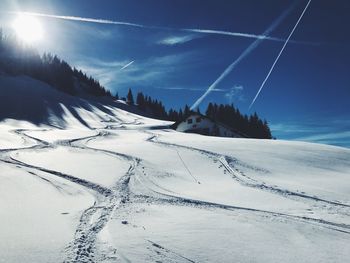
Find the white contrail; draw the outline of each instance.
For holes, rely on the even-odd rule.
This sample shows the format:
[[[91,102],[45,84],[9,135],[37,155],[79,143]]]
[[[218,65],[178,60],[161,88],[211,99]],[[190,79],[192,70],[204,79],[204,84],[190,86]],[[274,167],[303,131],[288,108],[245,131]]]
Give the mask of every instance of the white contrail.
[[[135,62],[133,61],[130,62],[123,66],[120,70],[122,70],[128,67]]]
[[[238,37],[248,38],[266,40],[281,42],[285,42],[287,40],[285,39],[276,37],[272,37],[267,35],[261,35],[246,33],[217,30],[201,29],[176,29],[182,31],[194,33],[205,34],[209,34],[224,35]],[[309,45],[313,45],[317,46],[321,44],[320,42],[313,42],[303,41],[289,40],[289,43],[300,44]]]
[[[145,26],[140,24],[132,23],[117,21],[102,19],[87,18],[74,16],[68,16],[54,15],[41,13],[31,12],[23,12],[7,11],[9,12],[4,12],[10,14],[24,15],[42,17],[59,19],[66,20],[78,21],[83,22],[87,22],[103,24],[107,24],[122,25],[144,28]]]
[[[30,12],[22,12],[9,11],[5,12],[0,12],[2,13],[33,16],[50,18],[75,21],[95,23],[102,24],[108,24],[128,26],[149,29],[167,30],[189,32],[203,34],[215,34],[231,36],[238,37],[249,38],[274,41],[283,42],[286,40],[282,38],[273,37],[265,35],[260,35],[247,33],[235,32],[216,30],[203,29],[179,28],[174,28],[155,26],[151,26],[133,23],[118,21],[103,19],[98,19],[82,17],[74,16],[67,16],[47,14],[42,13]],[[306,44],[303,42],[293,41],[296,43]]]
[[[272,37],[265,35],[259,35],[247,33],[235,32],[225,31],[219,30],[199,29],[179,29],[182,31],[190,32],[194,33],[207,34],[214,34],[231,36],[247,38],[259,39],[264,40],[269,40],[281,42],[284,42],[285,40],[280,38]]]
[[[293,34],[298,25],[302,18],[308,7],[311,2],[311,0],[309,0],[300,16],[292,30],[289,35],[285,42],[276,58],[269,71],[267,75],[261,85],[257,93],[251,103],[249,107],[249,109],[252,107],[260,93],[269,77],[271,74],[275,66],[284,50],[289,40]]]
[[[237,59],[233,61],[217,79],[213,82],[202,96],[198,98],[195,102],[191,107],[191,111],[192,110],[198,107],[199,105],[210,92],[231,72],[239,62],[243,59],[255,49],[265,38],[257,38],[254,42],[249,45]],[[263,34],[264,36],[268,36],[280,23],[290,12],[294,7],[296,5],[294,4],[291,6],[278,17],[274,22]]]

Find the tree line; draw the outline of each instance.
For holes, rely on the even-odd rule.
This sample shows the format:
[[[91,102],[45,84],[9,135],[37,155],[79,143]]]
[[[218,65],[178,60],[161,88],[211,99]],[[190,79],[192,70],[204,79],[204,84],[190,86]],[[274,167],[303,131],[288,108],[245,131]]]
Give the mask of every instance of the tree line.
[[[91,77],[88,76],[81,71],[71,67],[68,63],[56,56],[49,53],[45,53],[41,57],[36,50],[20,42],[14,37],[5,36],[0,29],[0,71],[1,71],[10,75],[26,75],[46,83],[54,87],[59,90],[72,95],[79,95],[86,94],[96,96],[111,96],[111,93],[101,86],[99,82]]]
[[[212,103],[209,103],[206,112],[206,116],[214,120],[222,123],[230,127],[235,130],[237,130],[251,138],[272,139],[272,135],[268,124],[266,120],[261,120],[256,112],[249,116],[240,112],[239,109],[235,108],[233,104],[228,105]]]
[[[223,104],[209,103],[205,112],[204,115],[215,122],[221,123],[251,138],[271,139],[272,135],[267,121],[260,118],[256,112],[251,115],[242,114],[233,104]],[[143,112],[150,114],[154,117],[159,119],[179,122],[187,118],[192,113],[200,113],[198,108],[196,112],[192,111],[188,105],[186,105],[178,110],[170,108],[167,112],[162,102],[145,95],[141,92],[138,92],[136,98],[136,105],[135,103],[133,94],[130,88],[125,99],[128,104],[134,105]]]

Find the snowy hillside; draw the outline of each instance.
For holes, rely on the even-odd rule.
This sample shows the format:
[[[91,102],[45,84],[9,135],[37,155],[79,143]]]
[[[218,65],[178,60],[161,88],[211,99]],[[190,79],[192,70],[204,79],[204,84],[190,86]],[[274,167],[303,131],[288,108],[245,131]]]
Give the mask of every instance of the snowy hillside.
[[[126,113],[119,113],[117,109],[122,108],[137,112],[137,110],[129,107],[119,101],[113,101],[112,98],[104,98],[86,95],[85,98],[77,97],[64,93],[45,83],[26,76],[19,76],[15,77],[0,73],[0,121],[10,118],[11,119],[26,121],[36,124],[46,124],[60,128],[73,127],[102,128],[110,119],[112,115],[114,119],[118,119],[120,125],[124,122],[123,117]],[[169,125],[170,123],[148,120],[147,124],[156,125]]]
[[[169,123],[142,117],[120,109],[117,103],[106,104],[71,97],[54,90],[42,88],[36,81],[23,78],[12,79],[1,76],[2,91],[1,95],[0,152],[0,262],[257,262],[347,262],[350,257],[350,150],[338,147],[296,142],[244,139],[221,138],[179,133],[165,128]],[[17,105],[14,94],[22,94]],[[22,104],[24,111],[16,111]]]

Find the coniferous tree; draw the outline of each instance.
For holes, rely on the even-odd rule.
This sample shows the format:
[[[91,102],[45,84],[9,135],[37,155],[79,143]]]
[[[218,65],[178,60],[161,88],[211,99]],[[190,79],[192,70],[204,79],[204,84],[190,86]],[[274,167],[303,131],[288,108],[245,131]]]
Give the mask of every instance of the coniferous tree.
[[[182,109],[180,109],[178,114],[178,118],[179,120],[183,120],[184,119],[184,115]]]
[[[206,112],[206,116],[210,117],[208,118],[213,118],[214,117],[213,114],[213,104],[210,102],[208,105]]]
[[[228,126],[250,137],[257,138],[264,138],[271,139],[272,137],[271,132],[266,121],[261,120],[257,114],[257,113],[252,114],[251,116],[243,115],[240,113],[239,109],[236,109],[233,104],[229,105],[221,105],[223,104],[218,105],[215,103],[209,103],[206,111],[206,115],[213,120],[219,122]]]
[[[184,114],[183,112],[184,116],[184,118],[187,118],[190,114],[191,112],[189,107],[186,103],[184,110]]]
[[[133,95],[131,89],[129,89],[127,96],[127,103],[130,105],[134,105],[134,100]]]
[[[174,121],[176,121],[174,115],[175,111],[171,108],[170,110],[169,108],[168,115],[169,120]]]
[[[138,107],[142,110],[146,109],[145,108],[145,98],[142,92],[139,92],[137,95],[136,104],[137,102]]]

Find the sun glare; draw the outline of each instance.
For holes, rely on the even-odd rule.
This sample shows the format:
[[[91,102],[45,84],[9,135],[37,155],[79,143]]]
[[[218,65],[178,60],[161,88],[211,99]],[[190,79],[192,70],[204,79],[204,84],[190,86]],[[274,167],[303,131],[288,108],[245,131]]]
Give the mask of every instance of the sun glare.
[[[39,20],[32,16],[26,15],[19,15],[21,16],[17,17],[13,24],[13,27],[15,31],[17,36],[22,40],[27,43],[32,43],[40,41],[43,37],[43,30],[42,26],[39,21]]]

